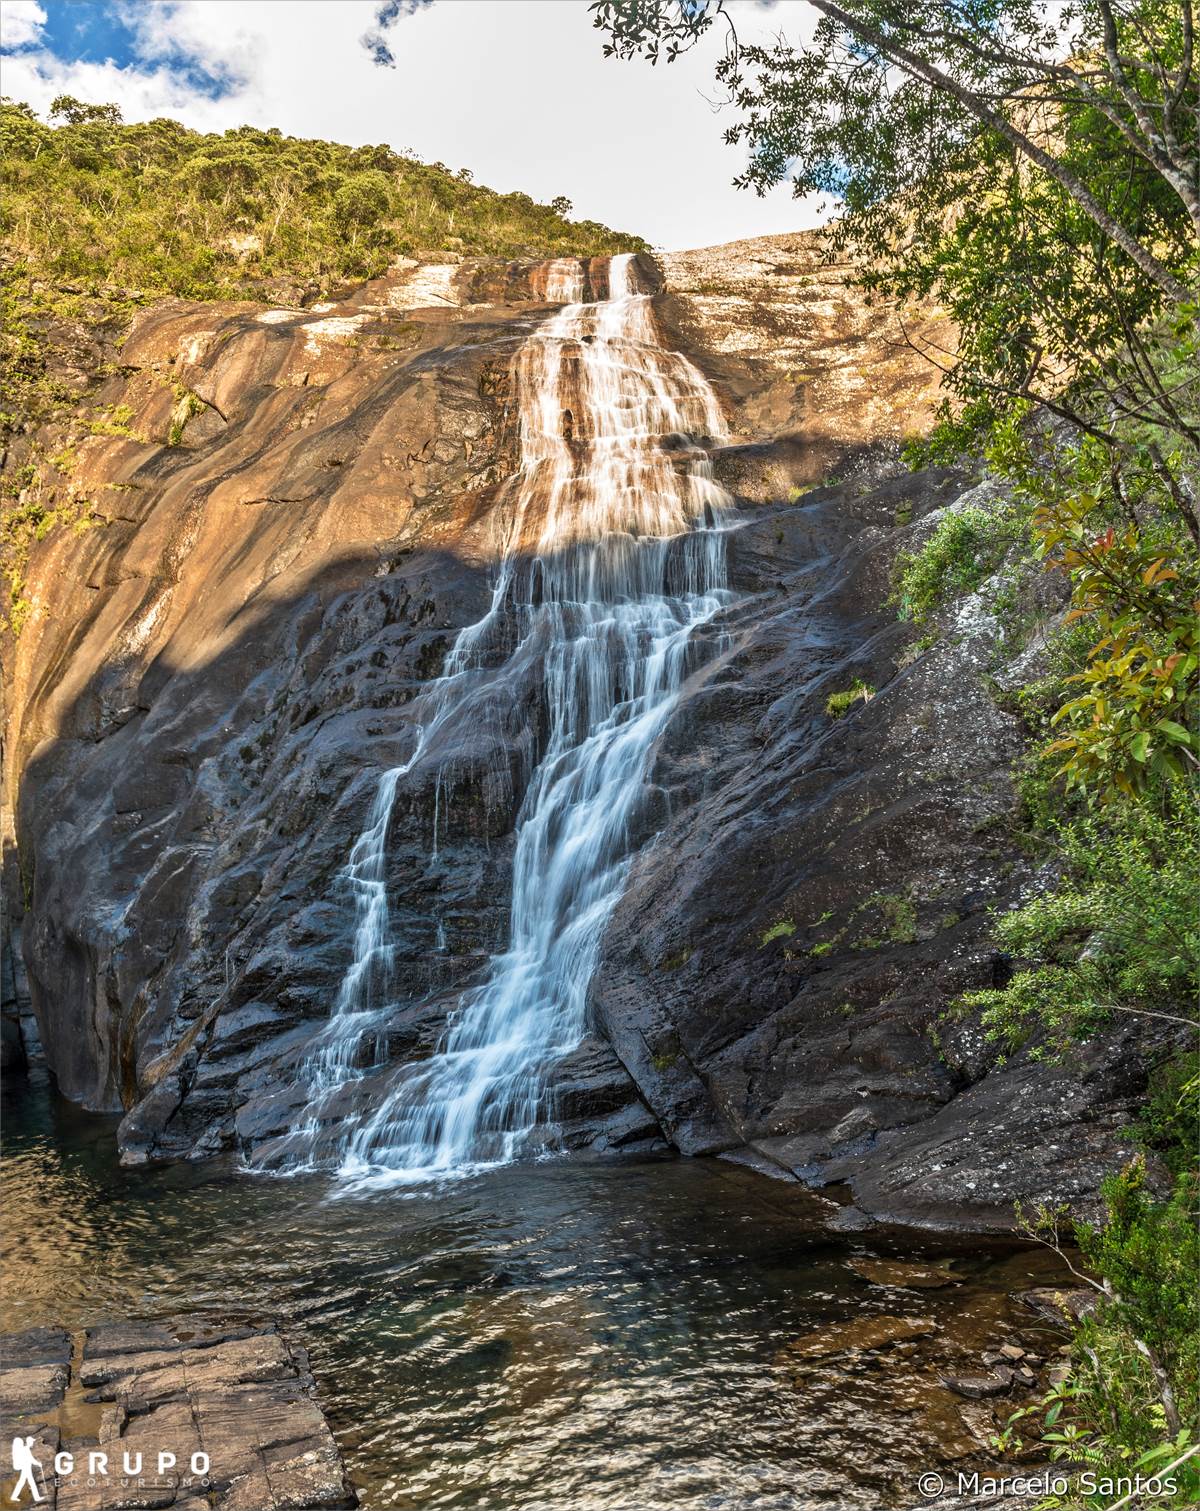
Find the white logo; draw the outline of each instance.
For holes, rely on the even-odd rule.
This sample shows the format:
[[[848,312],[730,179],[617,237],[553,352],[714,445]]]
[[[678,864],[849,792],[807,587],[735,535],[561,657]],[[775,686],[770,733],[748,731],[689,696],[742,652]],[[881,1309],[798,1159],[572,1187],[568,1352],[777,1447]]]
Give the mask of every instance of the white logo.
[[[10,1498],[12,1502],[19,1502],[28,1489],[35,1504],[46,1500],[44,1466],[33,1456],[34,1436],[15,1437],[11,1443],[12,1466],[18,1477]],[[125,1485],[133,1476],[138,1487],[145,1482],[137,1478],[143,1474],[144,1459],[141,1451],[125,1451],[121,1458],[121,1467],[126,1477]],[[184,1479],[179,1482],[189,1486],[197,1478],[206,1487],[210,1482],[207,1478],[210,1467],[209,1455],[201,1451],[191,1455],[189,1462],[192,1479]],[[58,1484],[84,1466],[82,1461],[77,1465],[73,1454],[61,1450],[54,1455],[53,1468]],[[108,1477],[110,1453],[93,1450],[86,1455],[86,1470],[92,1476]],[[160,1478],[178,1465],[175,1453],[164,1450],[156,1454],[157,1472]],[[43,1488],[39,1489],[34,1470],[41,1475]],[[112,1473],[118,1473],[115,1463]]]
[[[34,1502],[41,1502],[45,1497],[35,1481],[33,1470],[42,1471],[42,1465],[33,1455],[32,1451],[35,1440],[33,1436],[14,1437],[11,1445],[12,1467],[19,1475],[11,1497],[12,1502],[20,1501],[26,1488],[31,1491]]]

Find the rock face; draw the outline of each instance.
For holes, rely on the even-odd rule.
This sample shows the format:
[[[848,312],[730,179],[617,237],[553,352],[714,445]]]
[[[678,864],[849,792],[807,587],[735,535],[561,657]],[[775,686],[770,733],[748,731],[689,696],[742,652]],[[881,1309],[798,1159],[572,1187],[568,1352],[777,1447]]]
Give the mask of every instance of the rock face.
[[[86,529],[59,528],[34,549],[28,573],[33,614],[7,647],[6,785],[17,809],[18,867],[7,869],[44,1050],[64,1092],[89,1108],[125,1111],[120,1142],[127,1161],[261,1150],[293,1124],[304,1098],[294,1067],[329,1012],[350,956],[354,898],[340,876],[382,771],[403,761],[416,739],[408,704],[440,669],[455,632],[485,609],[516,452],[509,364],[532,324],[546,316],[547,271],[523,263],[401,268],[331,307],[301,310],[169,302],[141,315],[83,423],[42,437]],[[988,692],[998,630],[980,604],[921,652],[886,603],[892,559],[974,484],[950,472],[892,476],[883,459],[928,416],[932,383],[880,311],[864,311],[805,238],[777,238],[643,264],[665,328],[717,385],[737,436],[712,462],[744,510],[728,548],[736,605],[705,630],[707,652],[661,742],[642,810],[639,859],[607,934],[593,989],[593,1036],[556,1071],[567,1145],[737,1152],[811,1181],[849,1183],[860,1212],[917,1223],[1007,1227],[1013,1199],[1085,1199],[1112,1161],[1141,1070],[1128,1040],[1095,1043],[1084,1066],[1051,1070],[1019,1055],[998,1069],[974,1025],[935,1029],[952,997],[1005,971],[988,944],[988,909],[1017,899],[1036,875],[1008,834],[1019,729]],[[428,1054],[459,994],[506,938],[513,823],[545,723],[537,697],[510,689],[454,729],[439,779],[405,784],[392,813],[386,860],[397,1004],[387,1050],[393,1058]],[[836,719],[825,702],[858,679],[877,691]],[[585,270],[590,293],[603,293],[605,263]],[[844,481],[801,491],[836,464]]]
[[[914,347],[953,345],[952,329],[936,309],[920,308],[899,313],[887,303],[869,303],[847,286],[854,269],[849,263],[828,260],[823,238],[815,231],[741,241],[694,251],[666,254],[661,258],[666,290],[661,302],[665,318],[687,346],[703,353],[708,370],[719,381],[736,429],[749,441],[785,435],[797,443],[788,450],[798,479],[809,484],[830,476],[863,452],[884,449],[927,429],[939,400],[938,369],[914,356]]]
[[[1017,805],[1010,769],[1021,748],[1017,721],[998,707],[988,681],[1000,628],[981,603],[968,604],[923,653],[885,603],[895,550],[930,527],[934,511],[987,494],[952,473],[927,473],[813,491],[789,508],[765,507],[729,542],[733,582],[746,595],[719,630],[729,641],[699,677],[664,740],[657,771],[671,818],[640,859],[608,932],[595,990],[597,1019],[676,1146],[692,1154],[748,1145],[806,1180],[850,1182],[857,1206],[871,1215],[934,1225],[1010,1226],[1013,1197],[1032,1192],[1085,1200],[1122,1149],[1117,1137],[1142,1073],[1127,1032],[1093,1044],[1084,1065],[1053,1070],[1019,1053],[1001,1068],[974,1024],[943,1025],[944,1008],[965,989],[999,983],[1007,965],[988,944],[990,910],[1012,905],[1037,879],[1015,840]],[[835,719],[825,704],[858,681],[877,692]]]
[[[313,1396],[314,1384],[304,1351],[290,1346],[270,1325],[222,1325],[185,1318],[175,1322],[105,1325],[87,1330],[73,1379],[71,1338],[63,1331],[46,1327],[0,1339],[0,1414],[6,1443],[17,1435],[32,1437],[37,1484],[50,1511],[99,1511],[103,1507],[223,1508],[227,1511],[332,1511],[357,1505],[329,1428]]]

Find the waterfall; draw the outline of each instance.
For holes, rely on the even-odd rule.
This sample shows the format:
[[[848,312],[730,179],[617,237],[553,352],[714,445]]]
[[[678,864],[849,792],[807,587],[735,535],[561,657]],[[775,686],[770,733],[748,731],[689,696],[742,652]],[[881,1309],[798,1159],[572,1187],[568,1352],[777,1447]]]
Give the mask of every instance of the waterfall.
[[[381,1181],[421,1181],[512,1159],[547,1116],[545,1070],[584,1036],[587,992],[604,930],[623,888],[632,856],[631,829],[655,743],[671,713],[689,665],[691,632],[727,604],[722,520],[730,499],[712,478],[706,456],[687,438],[723,436],[723,419],[711,388],[688,359],[661,347],[648,294],[637,291],[634,259],[621,255],[610,262],[607,301],[568,303],[527,339],[514,361],[520,424],[520,470],[512,489],[491,604],[483,619],[459,632],[443,673],[420,698],[416,747],[406,764],[385,773],[344,874],[357,902],[354,954],[329,1020],[302,1070],[310,1093],[307,1121],[292,1140],[311,1163],[319,1141],[346,1174]],[[346,1083],[383,1064],[391,965],[386,888],[386,839],[395,796],[407,773],[430,756],[437,732],[485,682],[518,673],[540,677],[549,728],[517,816],[508,945],[490,961],[482,980],[463,994],[430,1058],[400,1067],[374,1106],[347,1114],[330,1106]],[[538,270],[548,302],[582,297],[583,266],[564,258]]]

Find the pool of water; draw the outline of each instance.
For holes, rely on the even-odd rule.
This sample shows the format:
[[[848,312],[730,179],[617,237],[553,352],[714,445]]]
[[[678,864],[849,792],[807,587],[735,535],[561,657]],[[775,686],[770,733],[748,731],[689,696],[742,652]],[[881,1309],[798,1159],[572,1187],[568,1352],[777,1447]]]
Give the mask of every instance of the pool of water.
[[[988,1343],[1029,1333],[1031,1321],[1009,1293],[1051,1278],[1042,1253],[926,1243],[919,1256],[942,1264],[955,1284],[923,1292],[869,1286],[850,1266],[867,1251],[917,1256],[913,1240],[833,1238],[824,1228],[825,1204],[802,1190],[719,1160],[595,1164],[560,1161],[510,1167],[440,1187],[344,1196],[324,1178],[263,1179],[192,1165],[129,1172],[116,1166],[113,1119],[82,1115],[36,1081],[8,1087],[5,1110],[3,1303],[6,1329],[196,1313],[278,1319],[289,1336],[308,1347],[324,1405],[366,1508],[526,1511],[697,1511],[701,1508],[882,1508],[915,1502],[915,1474],[932,1465],[984,1455],[958,1400],[938,1383],[937,1373],[969,1364]],[[933,1336],[853,1362],[799,1362],[787,1345],[808,1334],[875,1314],[932,1319]]]

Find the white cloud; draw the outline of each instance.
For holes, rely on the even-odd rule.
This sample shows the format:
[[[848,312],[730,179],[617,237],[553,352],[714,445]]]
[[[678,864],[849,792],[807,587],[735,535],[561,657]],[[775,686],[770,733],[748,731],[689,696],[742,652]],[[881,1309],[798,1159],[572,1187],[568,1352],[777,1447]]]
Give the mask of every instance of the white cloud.
[[[204,108],[214,102],[205,101],[187,82],[164,67],[149,71],[119,67],[110,61],[102,63],[84,62],[66,64],[49,54],[22,54],[6,56],[3,69],[5,94],[27,103],[44,116],[55,96],[65,93],[91,103],[118,102],[128,120],[145,120],[164,115],[175,117],[199,129],[223,129],[230,124],[222,110],[208,111]]]
[[[44,51],[19,53],[5,60],[5,92],[43,111],[58,92],[120,104],[128,120],[171,114],[197,129],[218,130],[245,123],[354,144],[383,142],[474,173],[476,181],[502,191],[521,189],[542,202],[565,193],[578,215],[638,233],[671,250],[813,225],[816,215],[784,186],[764,199],[730,187],[744,156],[720,140],[733,116],[710,105],[718,39],[669,66],[605,59],[584,0],[444,0],[404,18],[386,33],[397,67],[377,68],[360,42],[373,22],[376,0],[180,0],[175,6],[135,6],[141,65],[63,64]],[[793,36],[811,27],[812,11],[798,0],[782,0],[771,8],[739,5],[741,39],[784,31]],[[211,72],[236,74],[239,84],[219,100],[207,98],[170,65],[190,56]]]
[[[26,47],[36,43],[47,18],[46,13],[37,0],[4,0],[0,7],[0,46],[5,49]]]
[[[123,21],[136,40],[137,51],[141,60],[171,64],[193,61],[213,76],[244,82],[253,69],[255,34],[239,26],[237,18],[238,5],[222,0],[222,26],[214,26],[214,6],[218,0],[189,3],[183,0],[159,0],[152,5],[143,0],[120,0],[117,9]]]

